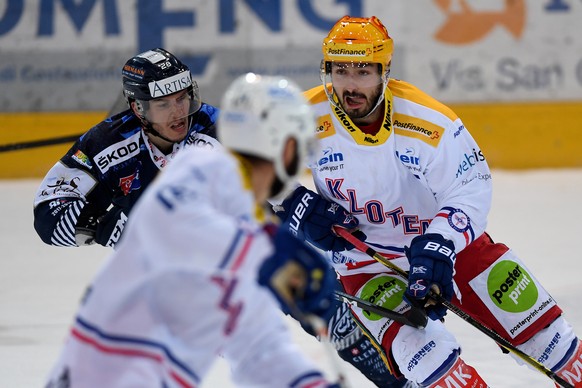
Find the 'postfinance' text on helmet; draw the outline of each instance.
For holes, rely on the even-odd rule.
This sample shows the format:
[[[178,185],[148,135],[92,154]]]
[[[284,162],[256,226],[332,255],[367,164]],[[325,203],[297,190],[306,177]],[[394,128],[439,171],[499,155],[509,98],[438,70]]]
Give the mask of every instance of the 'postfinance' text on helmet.
[[[315,152],[315,116],[301,90],[293,81],[277,76],[263,76],[249,73],[236,79],[226,91],[221,104],[221,111],[217,124],[218,140],[227,148],[237,152],[261,158],[274,163],[277,178],[284,184],[288,184],[302,172],[307,163],[307,157]],[[294,172],[287,171],[284,164],[283,154],[286,141],[291,138],[296,139],[298,167]]]
[[[389,35],[386,27],[382,24],[378,18],[374,16],[367,18],[344,16],[333,26],[328,35],[323,41],[322,47],[324,62],[353,62],[376,63],[381,64],[381,73],[385,73],[392,59],[393,47],[393,41]]]
[[[359,67],[370,64],[377,64],[379,72],[378,83],[383,91],[388,85],[393,49],[393,42],[385,27],[378,18],[374,16],[367,18],[344,16],[333,26],[328,35],[323,41],[322,49],[323,53],[323,59],[321,63],[320,76],[324,89],[329,101],[337,108],[343,110],[340,103],[333,98],[334,90],[333,86],[332,67],[334,63],[343,66]],[[371,114],[380,106],[384,99],[384,93],[380,93],[373,107],[366,115]]]

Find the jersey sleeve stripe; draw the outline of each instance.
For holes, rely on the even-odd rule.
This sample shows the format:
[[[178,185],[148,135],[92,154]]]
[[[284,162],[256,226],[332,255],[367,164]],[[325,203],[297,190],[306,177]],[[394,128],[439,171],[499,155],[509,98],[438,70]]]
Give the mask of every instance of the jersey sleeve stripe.
[[[235,271],[241,266],[248,253],[250,247],[254,237],[253,235],[240,229],[239,229],[236,234],[224,257],[221,261],[219,267],[221,269],[228,269]]]
[[[86,344],[107,355],[146,358],[171,368],[169,371],[171,375],[181,387],[196,387],[200,380],[196,373],[189,368],[186,364],[175,357],[164,344],[147,339],[136,338],[123,335],[115,335],[104,332],[96,326],[77,316],[75,324],[71,330],[71,335],[77,340]]]
[[[75,226],[82,209],[85,204],[77,201],[70,205],[66,210],[57,224],[50,242],[54,245],[63,246],[76,246],[75,231]]]

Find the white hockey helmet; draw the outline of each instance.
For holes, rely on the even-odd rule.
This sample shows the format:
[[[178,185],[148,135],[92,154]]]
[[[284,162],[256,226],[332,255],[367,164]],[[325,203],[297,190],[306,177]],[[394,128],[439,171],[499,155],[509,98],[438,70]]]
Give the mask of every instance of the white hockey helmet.
[[[282,76],[263,76],[252,73],[248,73],[239,77],[229,86],[222,100],[217,126],[218,139],[227,148],[237,152],[261,158],[273,162],[277,178],[285,184],[297,177],[306,167],[308,157],[313,156],[316,142],[315,135],[316,123],[313,111],[296,83]],[[297,144],[297,165],[289,171],[284,166],[283,154],[286,140],[294,137]]]

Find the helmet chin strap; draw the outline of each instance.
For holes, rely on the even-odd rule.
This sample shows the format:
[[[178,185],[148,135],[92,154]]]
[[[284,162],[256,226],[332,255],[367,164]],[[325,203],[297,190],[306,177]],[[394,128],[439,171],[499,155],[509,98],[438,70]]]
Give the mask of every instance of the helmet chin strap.
[[[370,111],[369,113],[362,117],[361,116],[362,119],[367,117],[371,115],[381,104],[384,100],[384,92],[387,86],[389,80],[390,68],[389,66],[388,68],[382,77],[382,89],[380,94],[379,95],[375,105]]]
[[[170,143],[174,143],[176,142],[164,136],[156,130],[153,127],[151,123],[146,120],[142,118],[142,124],[144,131],[148,134],[150,134],[160,138]]]
[[[369,113],[362,117],[360,118],[362,119],[367,117],[371,115],[381,104],[384,100],[384,91],[382,91],[378,97],[377,101],[375,105],[370,111]]]
[[[178,143],[183,140],[187,135],[184,138],[177,141],[172,140],[164,136],[156,130],[154,129],[152,124],[143,116],[139,116],[142,126],[144,130],[147,134],[151,134],[164,140],[172,144]],[[188,118],[188,128],[190,128],[192,123],[193,117],[193,115],[189,115]]]

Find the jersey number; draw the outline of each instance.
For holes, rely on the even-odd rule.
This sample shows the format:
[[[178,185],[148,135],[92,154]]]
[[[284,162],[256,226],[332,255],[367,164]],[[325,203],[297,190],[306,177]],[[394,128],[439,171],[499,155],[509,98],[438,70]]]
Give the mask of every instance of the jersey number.
[[[236,278],[225,278],[218,276],[213,276],[212,281],[221,287],[224,292],[223,296],[219,303],[219,308],[227,313],[228,317],[224,330],[224,335],[230,335],[237,325],[238,319],[243,307],[243,303],[239,301],[240,302],[233,303],[232,299],[232,295],[238,281]]]

